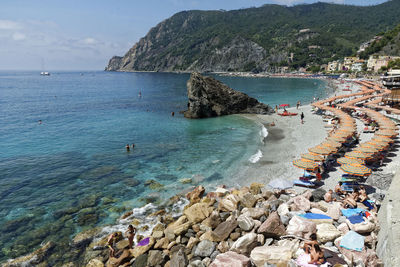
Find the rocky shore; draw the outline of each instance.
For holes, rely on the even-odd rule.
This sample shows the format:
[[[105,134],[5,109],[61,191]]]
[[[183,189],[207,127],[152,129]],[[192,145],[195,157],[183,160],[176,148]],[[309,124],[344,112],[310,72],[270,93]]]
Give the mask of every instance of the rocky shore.
[[[80,250],[82,254],[81,263],[71,262],[62,266],[144,266],[258,266],[296,266],[295,259],[304,253],[302,246],[312,233],[316,233],[318,241],[332,257],[327,259],[333,263],[351,266],[379,266],[380,262],[376,254],[377,235],[380,228],[374,212],[363,223],[353,224],[342,214],[339,202],[328,203],[323,200],[326,191],[322,189],[304,191],[300,193],[293,190],[274,191],[262,184],[253,183],[248,187],[226,189],[224,185],[208,193],[203,186],[198,186],[184,197],[187,204],[181,213],[172,213],[172,207],[182,203],[181,196],[175,196],[165,204],[163,209],[147,210],[146,218],[152,218],[152,226],[144,224],[133,211],[126,212],[118,222],[147,228],[149,236],[136,235],[135,239],[136,243],[147,237],[149,241],[147,245],[128,249],[128,242],[122,231],[117,231],[116,246],[117,252],[115,258],[109,258],[109,250],[106,244],[108,233],[96,228],[80,233],[74,237],[70,245],[72,249]],[[53,244],[49,242],[33,253],[10,262],[3,266],[47,266],[46,255],[51,252]],[[342,237],[350,231],[354,231],[364,237],[365,242],[361,251],[349,250],[340,246]],[[301,217],[306,212],[328,215],[329,219],[312,220]],[[358,208],[365,208],[361,203]]]

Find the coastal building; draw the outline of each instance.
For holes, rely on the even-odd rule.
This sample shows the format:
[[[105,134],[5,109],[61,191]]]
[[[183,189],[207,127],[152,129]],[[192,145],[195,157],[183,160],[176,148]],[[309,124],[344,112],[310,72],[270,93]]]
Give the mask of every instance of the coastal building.
[[[360,59],[356,61],[351,65],[351,71],[356,72],[361,72],[363,70],[363,66],[365,63],[365,61],[361,59]]]
[[[340,69],[338,69],[339,62],[337,61],[331,61],[333,62],[329,62],[327,66],[327,70],[325,71],[330,72],[335,72]]]
[[[367,65],[367,70],[371,72],[377,72],[383,67],[387,67],[389,61],[399,59],[400,57],[394,56],[387,56],[371,55],[368,60]]]
[[[391,94],[384,98],[384,102],[399,103],[400,101],[400,69],[395,69],[388,72],[383,76],[381,77],[383,85],[387,88],[391,90]]]
[[[344,70],[351,70],[353,64],[359,60],[359,57],[346,57],[344,58],[344,62],[343,64]]]

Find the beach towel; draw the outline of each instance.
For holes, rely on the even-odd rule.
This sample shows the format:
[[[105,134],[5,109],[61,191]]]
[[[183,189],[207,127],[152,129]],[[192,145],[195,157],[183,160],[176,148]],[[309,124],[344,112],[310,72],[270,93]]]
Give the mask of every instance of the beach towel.
[[[367,210],[371,210],[374,209],[373,205],[372,205],[370,200],[365,200],[361,203],[363,204],[369,209]]]
[[[332,218],[328,216],[323,214],[313,213],[306,213],[304,214],[300,214],[299,216],[306,219],[318,220],[321,219],[332,219]]]
[[[354,208],[356,209],[341,209],[341,211],[343,215],[343,216],[347,217],[347,218],[351,216],[360,214],[361,212],[365,212],[365,210],[358,208]]]
[[[308,263],[311,259],[309,254],[303,254],[301,255],[297,258],[296,263],[298,266],[307,267],[316,267],[319,265],[310,264]]]
[[[362,251],[364,247],[364,236],[361,235],[353,231],[348,231],[343,237],[340,243],[340,246],[347,249],[352,250],[358,251]]]
[[[364,222],[364,218],[363,220],[364,217],[361,215],[353,215],[349,217],[348,216],[348,220],[353,224],[356,224]]]

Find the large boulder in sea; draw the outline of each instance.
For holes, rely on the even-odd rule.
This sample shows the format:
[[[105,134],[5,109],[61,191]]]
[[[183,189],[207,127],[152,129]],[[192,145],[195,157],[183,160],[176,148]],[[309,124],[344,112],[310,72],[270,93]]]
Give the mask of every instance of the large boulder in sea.
[[[203,118],[220,116],[225,115],[241,113],[264,114],[268,114],[273,113],[272,108],[245,94],[234,90],[217,80],[211,77],[206,77],[194,72],[191,76],[187,83],[188,95],[188,110],[183,114],[188,118]]]

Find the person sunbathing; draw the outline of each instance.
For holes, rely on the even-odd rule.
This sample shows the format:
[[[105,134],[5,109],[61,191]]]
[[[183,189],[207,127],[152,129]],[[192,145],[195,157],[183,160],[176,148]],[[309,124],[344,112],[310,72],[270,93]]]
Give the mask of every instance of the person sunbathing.
[[[339,195],[345,195],[346,193],[342,190],[341,185],[342,187],[342,182],[339,182],[335,187],[335,193]]]
[[[333,201],[336,201],[336,199],[333,194],[333,190],[331,189],[329,189],[327,193],[324,196],[324,198],[325,202],[329,203]]]
[[[311,250],[315,245],[319,245],[318,240],[317,242],[317,237],[315,233],[312,233],[310,236],[311,241],[305,241],[303,247],[304,250],[306,254],[310,254]]]
[[[367,207],[368,210],[372,211],[376,211],[376,207],[370,202],[369,203],[369,198],[364,187],[365,186],[360,186],[360,190],[359,191],[360,193],[358,197],[358,201],[362,203],[363,205]]]
[[[359,196],[359,195],[358,191],[354,190],[354,192],[346,196],[344,200],[343,201],[343,207],[345,208],[349,208],[353,209],[357,207],[357,200]]]
[[[311,259],[308,263],[311,264],[319,265],[324,263],[325,261],[324,254],[319,245],[314,245],[311,249],[310,255]]]

